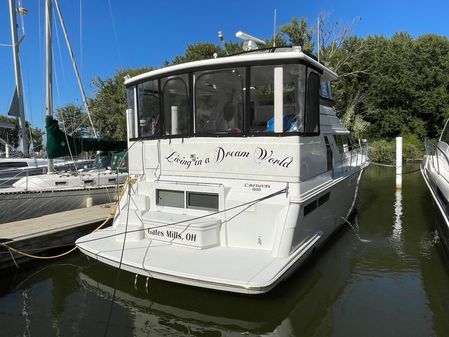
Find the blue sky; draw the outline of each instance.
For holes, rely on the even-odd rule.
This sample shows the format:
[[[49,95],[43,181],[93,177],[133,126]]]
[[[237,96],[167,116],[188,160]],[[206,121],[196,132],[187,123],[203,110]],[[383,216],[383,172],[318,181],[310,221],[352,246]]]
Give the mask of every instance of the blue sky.
[[[315,24],[319,13],[326,12],[331,14],[330,21],[338,21],[347,24],[358,18],[362,18],[352,33],[361,36],[379,34],[390,36],[396,32],[405,31],[415,37],[428,33],[449,36],[449,25],[446,17],[449,12],[449,2],[444,0],[412,1],[399,0],[351,1],[272,1],[266,0],[252,1],[236,0],[216,1],[211,0],[171,1],[67,0],[59,0],[88,96],[92,96],[95,89],[90,82],[97,76],[104,78],[111,76],[120,68],[147,66],[162,66],[163,62],[183,53],[187,44],[201,41],[218,42],[217,31],[221,30],[226,40],[236,40],[234,32],[241,30],[262,38],[270,38],[273,30],[273,11],[277,9],[277,24],[281,25],[289,22],[292,16],[308,18],[309,24]],[[21,58],[24,81],[26,116],[35,127],[43,127],[45,104],[44,79],[44,0],[22,0],[29,13],[25,18],[26,37],[21,46]],[[69,103],[81,103],[81,99],[60,27],[56,22],[54,29],[54,108]],[[13,94],[14,80],[12,53],[10,48],[0,47],[0,114],[6,114]],[[11,44],[8,0],[0,0],[0,44]]]

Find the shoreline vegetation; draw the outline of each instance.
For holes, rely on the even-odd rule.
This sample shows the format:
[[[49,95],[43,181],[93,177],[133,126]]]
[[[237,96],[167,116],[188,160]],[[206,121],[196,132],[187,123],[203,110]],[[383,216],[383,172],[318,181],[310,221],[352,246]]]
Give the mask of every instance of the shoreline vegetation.
[[[395,162],[395,137],[403,135],[403,159],[408,160],[420,160],[424,153],[423,138],[428,137],[434,140],[438,138],[449,115],[449,37],[430,34],[414,37],[406,32],[398,32],[391,36],[377,35],[361,37],[355,35],[351,32],[361,19],[356,19],[350,23],[332,22],[328,15],[321,15],[318,28],[309,26],[305,18],[300,19],[293,17],[287,24],[280,26],[279,33],[275,36],[276,46],[289,45],[301,46],[303,51],[318,56],[322,63],[339,74],[339,79],[331,83],[335,107],[338,115],[356,139],[367,139],[370,145],[370,155],[373,162],[390,164]],[[159,67],[147,67],[145,68],[119,69],[111,77],[103,79],[98,76],[91,81],[96,91],[89,100],[94,126],[99,131],[102,138],[121,140],[126,139],[126,100],[124,77],[137,75]],[[164,62],[164,66],[199,60],[212,58],[214,54],[221,56],[242,52],[242,43],[230,41],[221,44],[217,42],[199,42],[188,44],[183,55],[174,56],[172,60]],[[57,108],[56,117],[71,132],[81,136],[88,136],[91,129],[83,107],[75,104],[69,104]],[[17,130],[8,130],[10,139],[14,144],[18,138]],[[314,44],[318,31],[320,38],[320,51]],[[273,45],[272,39],[266,39],[266,48]],[[36,129],[36,138],[41,137],[43,131]],[[7,121],[11,119],[3,117]]]
[[[396,162],[396,139],[388,140],[383,140],[374,140],[369,143],[369,157],[372,162],[377,163],[390,165],[394,165]],[[403,160],[406,162],[413,162],[422,161],[425,152],[424,147],[423,141],[414,135],[407,135],[403,137]]]

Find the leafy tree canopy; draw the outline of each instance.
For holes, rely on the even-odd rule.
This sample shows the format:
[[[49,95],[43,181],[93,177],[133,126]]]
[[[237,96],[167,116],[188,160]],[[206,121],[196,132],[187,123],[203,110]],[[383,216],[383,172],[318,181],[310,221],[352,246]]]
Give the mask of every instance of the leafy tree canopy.
[[[126,124],[126,107],[127,109],[125,86],[124,84],[126,76],[134,76],[152,70],[151,68],[137,68],[135,69],[128,69],[118,70],[113,77],[105,79],[98,77],[93,80],[93,83],[96,88],[95,96],[90,100],[89,104],[92,115],[93,122],[96,129],[102,138],[108,138],[116,140],[125,140],[127,135]]]
[[[60,126],[67,134],[72,136],[79,137],[86,134],[89,126],[87,113],[83,112],[83,107],[72,103],[71,103],[61,107],[57,108],[56,115],[56,119],[60,122]]]

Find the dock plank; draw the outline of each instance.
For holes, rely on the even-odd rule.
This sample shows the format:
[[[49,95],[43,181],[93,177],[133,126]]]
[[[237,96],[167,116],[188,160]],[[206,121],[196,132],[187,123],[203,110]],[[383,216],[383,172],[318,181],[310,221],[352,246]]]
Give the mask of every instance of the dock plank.
[[[67,247],[67,245],[73,245],[76,239],[91,232],[106,220],[114,209],[114,203],[61,212],[30,219],[0,224],[0,242],[1,242],[20,251],[42,256],[47,256],[53,252],[58,247]],[[9,251],[7,247],[0,245],[0,270],[14,270],[17,266],[33,260],[32,258],[16,253]],[[105,225],[109,225],[113,222],[111,217]]]
[[[106,204],[104,205],[99,205],[86,208],[78,209],[51,214],[39,217],[2,224],[0,224],[0,238],[4,240],[19,240],[42,235],[49,233],[79,226],[105,220],[113,209],[114,204]]]

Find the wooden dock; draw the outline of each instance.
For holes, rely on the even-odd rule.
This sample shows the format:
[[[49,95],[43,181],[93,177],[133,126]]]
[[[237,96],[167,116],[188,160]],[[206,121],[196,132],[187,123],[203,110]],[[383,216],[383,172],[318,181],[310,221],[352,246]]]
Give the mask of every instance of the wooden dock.
[[[106,204],[91,207],[61,212],[30,219],[2,224],[0,224],[0,242],[18,250],[34,255],[47,256],[57,252],[68,250],[73,247],[71,245],[80,237],[90,232],[106,220],[106,219],[113,210],[114,204]],[[0,270],[11,268],[15,268],[33,259],[14,252],[9,250],[4,246],[0,244]],[[112,218],[108,222],[107,226],[112,222]],[[57,248],[66,245],[64,248]]]

